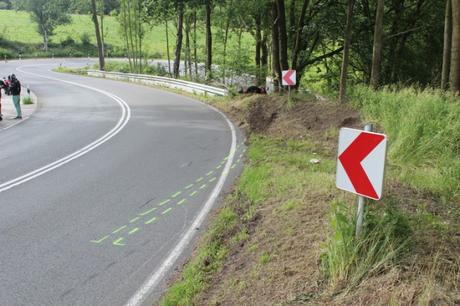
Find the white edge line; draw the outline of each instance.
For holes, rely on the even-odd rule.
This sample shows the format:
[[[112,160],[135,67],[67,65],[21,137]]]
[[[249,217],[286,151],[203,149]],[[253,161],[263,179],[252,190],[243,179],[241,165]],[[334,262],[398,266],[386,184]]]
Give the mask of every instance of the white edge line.
[[[131,118],[131,111],[129,105],[122,99],[112,94],[102,90],[89,86],[74,82],[62,80],[56,78],[48,77],[22,70],[21,68],[41,66],[42,65],[30,65],[26,66],[21,66],[15,69],[20,72],[38,77],[61,82],[95,91],[107,96],[118,103],[122,110],[122,114],[116,126],[104,135],[98,139],[81,149],[58,160],[45,166],[21,176],[17,178],[1,184],[0,187],[0,193],[10,189],[45,174],[70,162],[86,154],[95,149],[115,136],[124,128]]]
[[[202,103],[220,114],[226,121],[231,130],[232,138],[231,148],[227,162],[218,182],[204,206],[187,231],[182,237],[178,243],[161,265],[142,285],[140,289],[135,293],[125,305],[128,306],[137,306],[142,304],[149,295],[158,285],[172,268],[178,259],[197,233],[195,229],[201,227],[206,218],[213,207],[223,188],[229,174],[236,152],[236,134],[234,126],[227,116],[217,109],[209,105]]]

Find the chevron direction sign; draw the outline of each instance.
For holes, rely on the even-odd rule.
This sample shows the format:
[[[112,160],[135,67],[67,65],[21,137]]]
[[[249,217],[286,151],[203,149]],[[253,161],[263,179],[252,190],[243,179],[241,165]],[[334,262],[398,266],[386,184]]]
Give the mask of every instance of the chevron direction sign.
[[[387,135],[375,133],[365,131],[346,128],[340,129],[336,184],[337,188],[365,197],[376,200],[380,200],[382,196],[383,184],[387,143]]]
[[[285,86],[295,86],[297,81],[296,72],[296,70],[284,70],[286,71],[282,71],[282,85]]]

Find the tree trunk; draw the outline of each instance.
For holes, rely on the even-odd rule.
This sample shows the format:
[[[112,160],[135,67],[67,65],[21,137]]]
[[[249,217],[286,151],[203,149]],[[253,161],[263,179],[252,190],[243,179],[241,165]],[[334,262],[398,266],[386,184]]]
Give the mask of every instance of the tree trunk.
[[[310,0],[304,0],[301,11],[298,24],[297,25],[297,30],[295,36],[295,40],[293,53],[292,62],[292,69],[297,69],[298,62],[298,58],[301,48],[301,38],[303,27],[304,27],[305,19],[306,12],[309,5]]]
[[[206,76],[208,80],[212,80],[212,36],[211,21],[212,5],[211,0],[207,0],[206,3],[205,7],[206,15],[206,54],[207,52],[206,61]]]
[[[384,0],[378,0],[377,12],[376,17],[374,34],[374,38],[373,55],[371,77],[370,84],[371,88],[376,89],[379,87],[380,83],[381,62],[382,58],[383,40],[383,28],[384,6]]]
[[[101,35],[99,26],[98,17],[97,13],[96,0],[92,0],[92,17],[95,28],[95,31],[98,49],[99,57],[99,69],[103,71],[104,69],[105,71],[105,62],[104,51],[102,43]]]
[[[175,52],[174,71],[174,76],[175,78],[179,78],[180,74],[181,54],[182,50],[183,32],[184,7],[182,2],[181,1],[178,5],[178,20],[177,31],[176,48]]]
[[[451,89],[456,95],[460,95],[460,0],[452,0],[452,25],[453,29],[452,34],[451,62],[450,75]]]
[[[255,31],[256,49],[255,60],[257,72],[257,82],[259,86],[261,82],[261,53],[262,49],[261,42],[262,44],[261,25],[261,19],[258,13],[257,12],[257,16],[255,16],[255,26],[256,30]]]
[[[344,41],[343,61],[342,62],[340,81],[339,98],[339,103],[344,103],[346,99],[346,94],[348,75],[349,56],[352,36],[351,33],[352,29],[353,15],[355,0],[348,0],[347,16]]]
[[[451,0],[447,0],[446,3],[445,19],[444,26],[444,40],[443,61],[442,68],[441,89],[444,90],[449,88],[450,61],[451,57],[452,39],[452,11]]]
[[[168,73],[169,77],[172,77],[171,70],[171,58],[170,54],[169,37],[169,27],[167,17],[165,20],[165,27],[166,41],[167,47],[166,45],[167,51],[168,69]]]
[[[272,68],[274,76],[275,82],[275,86],[279,86],[281,79],[280,53],[279,52],[279,34],[278,21],[279,23],[277,8],[276,3],[273,3],[272,10],[272,18],[273,22],[272,25],[272,64],[273,68]]]
[[[193,35],[194,56],[195,74],[195,78],[198,79],[199,73],[198,68],[198,64],[197,45],[197,15],[196,10],[194,10],[193,17],[193,30],[194,34]]]
[[[189,76],[191,80],[192,77],[192,72],[191,53],[190,37],[191,25],[191,15],[190,17],[188,13],[187,16],[185,25],[186,41],[186,50],[185,55],[186,59],[185,70],[189,72]]]
[[[280,65],[282,70],[289,70],[288,55],[288,42],[286,25],[285,10],[285,5],[284,0],[276,0],[278,13],[279,45]]]
[[[231,0],[227,9],[228,11],[224,32],[223,51],[223,83],[226,84],[226,80],[227,60],[227,49],[229,32],[231,19],[232,17],[232,10],[233,0]]]
[[[264,79],[267,75],[268,62],[269,52],[267,44],[267,40],[268,40],[266,31],[265,30],[262,36],[261,50],[262,56],[261,54],[261,59],[262,73]]]
[[[101,30],[101,40],[104,57],[104,59],[106,55],[105,36],[104,24],[105,8],[105,0],[101,0],[101,12],[100,16],[101,22],[100,26]]]

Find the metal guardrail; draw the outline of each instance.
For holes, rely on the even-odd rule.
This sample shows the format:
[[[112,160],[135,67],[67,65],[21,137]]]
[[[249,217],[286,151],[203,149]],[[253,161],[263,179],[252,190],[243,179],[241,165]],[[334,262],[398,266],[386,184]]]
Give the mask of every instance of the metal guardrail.
[[[105,78],[126,81],[148,85],[164,86],[170,88],[177,89],[196,94],[210,95],[215,96],[228,96],[228,90],[226,89],[211,86],[197,83],[174,79],[170,78],[139,74],[124,73],[114,72],[108,72],[96,70],[89,70],[88,73],[89,76]]]

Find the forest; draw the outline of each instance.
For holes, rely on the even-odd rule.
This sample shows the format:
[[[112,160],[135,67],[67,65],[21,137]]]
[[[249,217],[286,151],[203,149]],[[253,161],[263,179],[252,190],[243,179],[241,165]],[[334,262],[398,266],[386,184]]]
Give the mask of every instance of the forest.
[[[458,0],[374,0],[258,0],[248,1],[226,0],[96,0],[92,1],[72,0],[7,0],[2,2],[3,7],[29,11],[43,40],[43,48],[47,51],[49,39],[58,25],[68,23],[70,13],[90,14],[94,23],[94,34],[97,39],[102,70],[107,47],[104,41],[104,15],[116,16],[119,24],[119,33],[124,42],[124,54],[129,60],[131,72],[142,73],[149,55],[144,48],[147,30],[153,25],[164,26],[168,50],[164,57],[171,62],[169,72],[173,77],[180,77],[179,63],[185,61],[185,73],[188,78],[198,78],[198,64],[204,64],[207,81],[217,78],[224,81],[228,70],[255,75],[258,85],[264,84],[267,76],[272,76],[278,81],[282,70],[297,69],[298,84],[320,84],[322,91],[339,92],[339,100],[345,100],[346,84],[367,84],[375,88],[388,85],[405,86],[413,85],[446,89],[458,92],[460,87],[460,4]],[[249,54],[242,37],[250,36],[253,46]],[[237,42],[229,47],[230,39]]]

